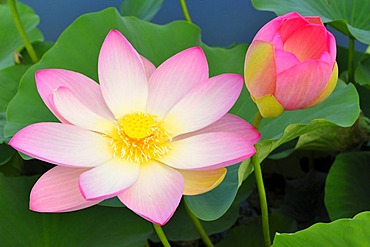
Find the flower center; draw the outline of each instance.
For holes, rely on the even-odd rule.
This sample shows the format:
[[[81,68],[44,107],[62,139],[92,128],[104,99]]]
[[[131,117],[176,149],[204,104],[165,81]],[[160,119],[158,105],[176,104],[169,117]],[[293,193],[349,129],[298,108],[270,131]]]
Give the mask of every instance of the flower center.
[[[117,120],[116,128],[112,133],[110,142],[111,146],[114,151],[114,156],[136,163],[142,164],[147,162],[151,159],[159,158],[166,154],[171,149],[170,144],[171,138],[168,131],[165,130],[163,121],[158,121],[157,116],[145,113],[140,112],[136,113],[125,114],[123,117]]]

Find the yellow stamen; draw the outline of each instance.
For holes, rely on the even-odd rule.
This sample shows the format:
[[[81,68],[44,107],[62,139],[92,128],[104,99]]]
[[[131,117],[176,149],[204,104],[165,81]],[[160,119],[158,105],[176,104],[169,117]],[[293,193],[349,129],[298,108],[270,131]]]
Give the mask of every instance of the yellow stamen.
[[[171,138],[168,131],[164,127],[164,121],[158,121],[157,116],[140,112],[138,113],[132,113],[124,115],[123,117],[117,120],[117,124],[111,135],[111,139],[110,143],[116,157],[122,158],[134,163],[142,164],[147,162],[151,159],[157,159],[168,153],[170,149],[170,144]]]

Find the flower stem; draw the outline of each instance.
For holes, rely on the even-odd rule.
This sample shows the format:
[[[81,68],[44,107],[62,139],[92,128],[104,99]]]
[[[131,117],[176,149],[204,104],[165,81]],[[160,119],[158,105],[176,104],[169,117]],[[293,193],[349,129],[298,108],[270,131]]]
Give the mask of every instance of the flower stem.
[[[264,243],[265,243],[265,247],[270,247],[271,245],[270,235],[269,228],[269,224],[268,209],[266,195],[264,185],[261,168],[257,152],[252,158],[252,163],[253,163],[256,181],[258,191],[259,195],[261,211],[262,224]]]
[[[23,25],[20,18],[17,8],[15,0],[8,0],[8,2],[13,19],[15,23],[17,29],[22,39],[26,49],[33,63],[37,63],[39,60],[34,49],[29,40],[26,33]]]
[[[193,214],[185,202],[185,208],[190,218],[198,233],[200,235],[202,240],[207,247],[214,247],[214,246],[208,235],[202,225],[199,219]]]
[[[266,194],[263,179],[261,167],[257,151],[256,154],[251,158],[252,163],[253,163],[256,182],[259,195],[261,211],[262,226],[264,242],[265,243],[265,247],[270,247],[271,245],[270,233],[269,229],[269,225],[268,208]],[[253,122],[253,126],[258,130],[262,117],[259,111],[258,111]]]
[[[180,0],[180,2],[182,9],[185,19],[188,23],[192,23],[192,21],[189,14],[187,7],[186,2],[185,0]]]
[[[354,62],[355,44],[355,39],[353,37],[349,37],[349,45],[348,62],[348,81],[353,83],[354,81]]]
[[[164,247],[171,247],[171,246],[168,241],[167,237],[166,237],[164,232],[162,228],[160,228],[162,227],[153,223],[153,226],[158,236]]]
[[[262,117],[259,111],[258,111],[253,121],[253,123],[252,123],[254,128],[258,129],[261,121]]]

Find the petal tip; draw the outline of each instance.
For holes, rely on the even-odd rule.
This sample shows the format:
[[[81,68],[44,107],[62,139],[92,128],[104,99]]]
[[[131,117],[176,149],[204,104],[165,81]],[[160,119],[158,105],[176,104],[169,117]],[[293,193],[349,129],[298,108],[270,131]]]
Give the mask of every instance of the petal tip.
[[[182,52],[179,53],[186,54],[194,54],[194,56],[196,56],[203,57],[206,61],[206,57],[205,54],[203,50],[200,46],[193,46],[195,47],[191,47],[187,49]]]
[[[171,212],[168,216],[167,218],[160,218],[147,216],[139,214],[140,216],[149,221],[159,226],[163,226],[171,219],[177,208],[176,207],[175,211]]]
[[[29,209],[32,211],[39,212],[41,211],[37,210],[36,206],[35,208],[32,202],[29,203]]]
[[[40,85],[40,83],[42,83],[46,73],[48,73],[49,69],[40,69],[42,70],[37,70],[35,73],[35,79],[37,87],[41,86]]]
[[[35,195],[35,193],[34,189],[37,184],[37,181],[32,190],[31,190],[29,202],[29,208],[31,211],[40,212],[51,212],[46,209],[48,208],[43,207],[42,203],[38,202],[37,198],[39,198],[39,196],[37,195]]]
[[[244,82],[244,77],[242,75],[238,74],[228,73],[230,74],[226,74],[227,76],[233,79],[238,83],[239,83],[243,84]]]
[[[195,46],[187,49],[189,50],[193,50],[199,52],[204,53],[203,49],[199,46]]]
[[[13,146],[15,146],[14,142],[16,142],[14,138],[16,135],[16,134],[9,140],[8,145],[14,148],[16,148]]]
[[[20,130],[16,133],[15,133],[13,137],[9,140],[8,145],[17,150],[17,151],[21,151],[20,144],[20,139],[22,139],[22,135],[24,135],[25,129],[25,128]]]
[[[108,33],[107,36],[110,35],[121,35],[123,34],[119,31],[115,29],[111,29]]]
[[[54,71],[63,71],[64,69],[51,68],[47,68],[45,69],[41,69],[36,71],[35,74],[35,79],[43,79],[43,77],[48,75],[48,74],[53,72]]]
[[[107,45],[108,42],[109,46],[113,45],[117,42],[122,42],[129,43],[125,36],[119,31],[114,29],[111,29],[106,36],[104,40],[102,48]]]

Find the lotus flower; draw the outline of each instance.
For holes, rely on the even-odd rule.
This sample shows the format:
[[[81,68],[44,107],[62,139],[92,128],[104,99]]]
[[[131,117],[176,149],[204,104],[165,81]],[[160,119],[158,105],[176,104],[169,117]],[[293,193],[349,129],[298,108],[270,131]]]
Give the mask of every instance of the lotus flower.
[[[48,122],[37,123],[26,127],[14,135],[9,144],[16,149],[35,158],[57,165],[40,177],[32,189],[30,197],[30,208],[35,211],[44,212],[61,212],[72,211],[95,205],[105,199],[117,196],[128,208],[144,218],[158,225],[163,225],[169,220],[178,206],[182,195],[197,195],[211,190],[222,181],[226,173],[226,167],[247,159],[255,153],[254,145],[260,138],[260,134],[249,124],[240,118],[227,113],[237,99],[243,86],[243,78],[236,74],[222,74],[209,79],[207,61],[200,47],[189,48],[171,57],[157,68],[145,58],[141,57],[120,32],[112,29],[107,36],[100,51],[98,63],[99,85],[89,78],[79,73],[61,69],[45,69],[36,72],[37,89],[44,103],[62,123]]]
[[[285,110],[293,110],[307,108],[315,105],[321,102],[329,96],[336,86],[338,75],[338,68],[335,60],[336,56],[336,45],[334,36],[328,32],[319,17],[303,17],[297,13],[288,13],[288,14],[275,18],[264,26],[256,35],[247,51],[245,63],[245,82],[252,98],[258,106],[260,112],[263,117],[276,117]]]

